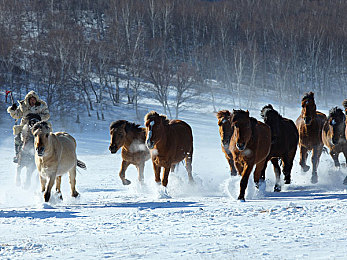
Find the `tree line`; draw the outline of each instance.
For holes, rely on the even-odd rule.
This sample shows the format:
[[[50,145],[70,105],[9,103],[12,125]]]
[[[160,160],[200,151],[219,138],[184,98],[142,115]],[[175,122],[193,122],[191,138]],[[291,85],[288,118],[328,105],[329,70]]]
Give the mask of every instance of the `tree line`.
[[[210,82],[219,82],[219,88],[231,95],[235,106],[246,101],[250,106],[258,93],[273,92],[281,101],[296,100],[306,90],[314,91],[318,97],[324,100],[347,94],[347,36],[347,0],[278,0],[274,1],[252,0],[227,0],[221,1],[177,0],[0,0],[0,88],[15,91],[20,96],[33,88],[45,97],[50,108],[63,115],[72,111],[94,111],[101,120],[105,107],[125,103],[133,104],[137,113],[140,100],[149,96],[157,100],[162,106],[164,111],[175,118],[191,99],[201,93],[214,93],[216,85]]]

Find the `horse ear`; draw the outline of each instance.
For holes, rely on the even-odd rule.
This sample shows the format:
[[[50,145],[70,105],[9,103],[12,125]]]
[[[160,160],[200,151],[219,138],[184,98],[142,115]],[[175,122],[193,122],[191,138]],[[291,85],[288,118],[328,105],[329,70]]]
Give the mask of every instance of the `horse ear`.
[[[247,115],[249,116],[249,112],[250,111],[246,110]]]

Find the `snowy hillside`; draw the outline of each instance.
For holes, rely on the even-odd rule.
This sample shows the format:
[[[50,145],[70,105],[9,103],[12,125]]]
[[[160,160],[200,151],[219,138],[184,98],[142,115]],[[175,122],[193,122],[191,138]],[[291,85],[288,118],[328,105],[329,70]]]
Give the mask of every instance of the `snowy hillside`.
[[[44,203],[36,171],[32,179],[32,185],[28,190],[14,184],[15,166],[11,161],[14,154],[11,126],[13,122],[8,115],[1,113],[0,168],[0,258],[5,259],[99,259],[103,258],[120,259],[347,259],[347,190],[342,183],[347,173],[346,169],[334,170],[332,158],[323,153],[318,171],[319,183],[315,185],[310,184],[311,173],[302,173],[298,164],[298,153],[295,160],[292,175],[292,184],[283,187],[283,192],[273,193],[275,180],[272,167],[268,165],[266,176],[266,186],[259,191],[255,189],[251,175],[244,204],[236,200],[239,190],[239,177],[229,177],[227,163],[221,150],[216,117],[207,104],[182,113],[182,119],[192,126],[194,139],[193,174],[195,186],[189,185],[187,174],[183,166],[169,176],[168,197],[162,197],[162,188],[154,184],[154,175],[151,163],[147,161],[145,168],[145,185],[141,186],[137,181],[137,170],[131,165],[125,174],[132,184],[124,187],[118,176],[121,159],[120,151],[115,155],[108,152],[109,140],[108,126],[110,122],[119,119],[136,120],[131,109],[115,108],[105,115],[106,121],[93,121],[86,117],[80,126],[74,123],[63,129],[59,122],[53,122],[54,131],[67,130],[77,139],[78,158],[87,164],[87,171],[80,171],[77,176],[77,189],[81,195],[77,198],[70,198],[68,176],[63,177],[62,186],[63,202],[53,193],[50,203]],[[301,110],[297,107],[286,110],[286,116],[295,120]],[[267,100],[251,111],[251,115],[259,119],[259,108],[272,101]],[[161,110],[153,104],[142,108],[144,112],[154,109]],[[233,109],[225,103],[219,103],[218,109]],[[327,114],[327,108],[317,107]]]

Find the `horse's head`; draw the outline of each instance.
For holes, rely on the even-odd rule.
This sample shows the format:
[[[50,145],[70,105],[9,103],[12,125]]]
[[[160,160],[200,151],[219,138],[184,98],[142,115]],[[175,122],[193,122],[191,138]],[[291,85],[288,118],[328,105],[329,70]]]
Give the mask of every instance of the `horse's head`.
[[[34,137],[34,146],[38,156],[43,156],[46,149],[49,143],[49,139],[51,135],[52,131],[51,127],[50,126],[47,122],[42,121],[35,124],[32,129],[32,133]]]
[[[119,121],[112,122],[110,126],[110,132],[111,140],[110,144],[109,149],[111,153],[116,153],[124,144],[126,140],[126,136],[127,134],[126,129],[126,125],[127,121],[125,120],[117,120]]]
[[[34,124],[35,124],[40,121],[41,121],[41,116],[37,114],[29,113],[25,118],[28,123],[30,127],[34,126]]]
[[[329,129],[328,133],[329,137],[333,145],[334,145],[338,144],[340,140],[344,140],[345,138],[345,126],[346,128],[345,122],[345,118],[346,118],[343,112],[340,108],[336,107],[334,107],[329,111],[329,115],[327,120]]]
[[[301,114],[304,120],[305,124],[310,125],[313,119],[315,118],[316,114],[316,106],[314,98],[314,93],[312,92],[308,92],[310,93],[306,93],[302,99],[301,105],[302,107],[302,114]]]
[[[228,153],[230,152],[229,149],[229,144],[233,133],[233,129],[231,126],[231,121],[230,123],[231,115],[230,111],[226,110],[222,110],[218,112],[216,116],[218,120],[219,132],[221,137],[221,141],[224,148]]]
[[[251,122],[249,115],[249,111],[237,110],[233,110],[233,114],[231,118],[231,124],[234,129],[234,132],[233,137],[235,140],[237,149],[241,151],[245,150],[249,141],[250,140],[252,135]]]
[[[281,115],[275,110],[274,109],[271,104],[267,104],[269,105],[264,106],[261,111],[261,117],[263,118],[265,125],[266,123],[269,127],[270,125],[271,131],[272,143],[275,143],[280,134],[280,123]]]
[[[168,123],[168,118],[164,115],[160,115],[156,112],[155,111],[151,111],[146,115],[144,119],[146,130],[146,144],[149,149],[153,149],[155,145],[161,138],[164,131],[164,125]]]

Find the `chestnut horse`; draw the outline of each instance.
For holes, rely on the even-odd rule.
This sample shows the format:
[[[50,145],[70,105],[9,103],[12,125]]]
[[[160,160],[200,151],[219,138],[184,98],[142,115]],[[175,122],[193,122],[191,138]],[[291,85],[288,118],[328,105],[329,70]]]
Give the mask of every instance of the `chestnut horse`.
[[[192,171],[193,141],[192,131],[190,126],[185,122],[181,120],[170,120],[164,115],[160,115],[154,111],[150,111],[144,118],[146,130],[146,145],[150,150],[155,176],[155,181],[162,184],[165,188],[167,186],[170,169],[173,169],[175,165],[185,159],[186,167],[187,173],[188,171],[189,182],[193,182]],[[165,168],[162,182],[160,176],[161,167]]]
[[[300,161],[300,164],[303,171],[307,172],[310,168],[306,163],[308,151],[312,150],[312,172],[311,183],[318,183],[317,167],[318,169],[319,160],[323,150],[322,131],[323,126],[326,120],[326,115],[316,110],[316,106],[313,92],[308,92],[310,93],[305,93],[301,103],[302,109],[300,116],[296,119],[296,126],[298,130],[299,134]]]
[[[223,151],[228,162],[230,168],[230,172],[231,176],[233,176],[237,175],[237,172],[235,168],[234,163],[231,152],[229,149],[230,140],[233,133],[233,129],[230,122],[231,115],[230,111],[226,110],[222,110],[218,112],[216,116],[218,120],[219,132],[221,139],[221,145],[222,151]]]
[[[267,157],[270,151],[271,143],[271,130],[269,126],[249,116],[249,112],[241,110],[233,110],[231,120],[231,125],[234,129],[234,131],[230,142],[229,149],[233,156],[235,166],[239,174],[242,176],[240,184],[240,191],[238,199],[244,201],[245,191],[247,187],[249,176],[255,164],[256,166],[254,173],[254,182],[258,187],[261,174],[261,172],[264,167]]]
[[[283,162],[283,172],[284,176],[285,184],[290,184],[291,180],[291,173],[293,162],[296,152],[299,138],[299,134],[297,129],[293,121],[289,119],[282,117],[270,104],[263,107],[261,111],[261,116],[266,124],[270,126],[271,130],[271,147],[269,155],[267,157],[266,162],[262,171],[262,179],[265,179],[265,172],[267,165],[267,163],[270,159],[273,165],[276,178],[276,183],[273,191],[281,191],[280,178],[281,171],[280,167],[278,163],[279,159]]]
[[[122,181],[123,185],[129,185],[132,181],[125,179],[125,172],[129,165],[131,164],[135,165],[138,171],[138,180],[142,183],[144,180],[144,176],[143,174],[144,170],[145,162],[150,159],[150,153],[145,144],[146,134],[146,129],[142,128],[135,124],[129,122],[125,120],[117,120],[119,121],[112,122],[110,126],[110,130],[111,142],[109,147],[110,153],[116,153],[121,147],[122,162],[120,171],[119,176]]]
[[[336,167],[341,167],[338,159],[339,153],[343,153],[347,162],[347,143],[345,135],[345,128],[346,130],[345,119],[346,119],[345,115],[341,109],[337,107],[333,107],[329,112],[327,120],[324,124],[322,132],[322,138],[324,145],[328,147],[332,158]]]
[[[56,190],[62,200],[60,187],[61,185],[61,176],[67,172],[69,172],[69,177],[71,189],[71,196],[76,197],[80,194],[75,190],[76,178],[76,166],[86,169],[85,164],[77,159],[76,152],[76,141],[72,136],[64,132],[59,132],[53,133],[48,123],[43,121],[36,123],[33,127],[32,132],[34,136],[35,158],[35,162],[40,176],[41,188],[42,192],[44,192],[45,203],[49,201],[51,194],[51,190],[56,179]]]

